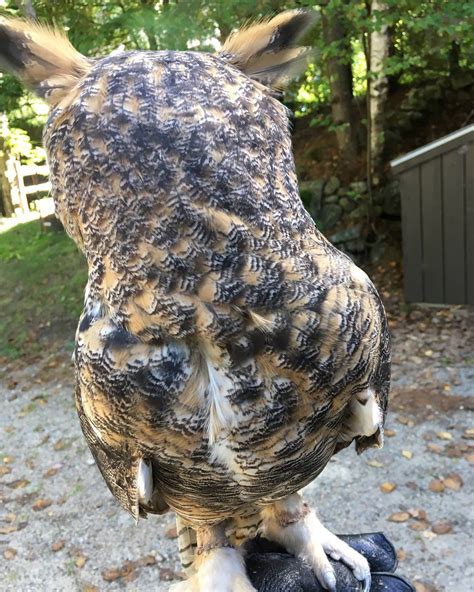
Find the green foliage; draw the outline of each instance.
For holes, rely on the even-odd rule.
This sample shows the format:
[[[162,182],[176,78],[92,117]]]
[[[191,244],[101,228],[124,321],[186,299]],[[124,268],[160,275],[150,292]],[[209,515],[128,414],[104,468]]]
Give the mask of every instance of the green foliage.
[[[33,5],[39,20],[51,23],[66,30],[73,44],[83,53],[90,56],[103,55],[119,47],[126,49],[185,49],[214,51],[233,28],[249,20],[273,14],[284,9],[305,6],[313,9],[331,22],[337,15],[347,33],[343,43],[324,43],[322,18],[305,40],[316,48],[315,58],[303,78],[289,89],[286,98],[298,117],[316,111],[314,122],[330,125],[321,107],[328,107],[331,99],[326,61],[333,57],[352,66],[354,96],[360,96],[366,92],[367,69],[365,52],[368,33],[385,25],[389,26],[392,49],[385,65],[386,73],[400,84],[421,84],[425,80],[449,75],[453,60],[453,49],[457,50],[456,62],[460,68],[472,67],[474,60],[473,34],[474,30],[474,2],[461,0],[385,0],[388,10],[381,12],[370,11],[371,0],[119,0],[56,0],[34,0]],[[38,142],[45,117],[38,104],[12,77],[0,75],[0,112],[6,112],[11,126],[28,129],[34,142]],[[18,1],[0,0],[0,14],[21,15]]]
[[[82,306],[84,288],[87,276],[84,258],[64,232],[42,232],[38,220],[18,225],[0,234],[0,306],[2,313],[0,320],[0,356],[16,357],[38,352],[42,346],[42,339],[59,337],[62,341],[65,334],[72,337]]]
[[[5,146],[8,150],[11,153],[25,164],[34,164],[43,163],[46,158],[45,149],[41,146],[34,146],[29,135],[25,130],[18,128],[9,128],[7,137],[5,139]]]

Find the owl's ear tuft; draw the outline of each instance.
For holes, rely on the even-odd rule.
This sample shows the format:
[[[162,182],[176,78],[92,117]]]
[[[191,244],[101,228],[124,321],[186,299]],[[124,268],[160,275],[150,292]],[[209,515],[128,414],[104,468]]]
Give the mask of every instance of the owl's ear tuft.
[[[314,11],[301,9],[286,11],[270,19],[251,24],[231,34],[222,47],[221,55],[251,78],[271,88],[282,89],[305,68],[312,52],[310,47],[296,47],[297,41],[314,25],[317,15]]]
[[[74,49],[64,34],[59,31],[46,26],[17,19],[0,17],[0,71],[6,71],[16,76],[27,86],[54,107],[89,70],[92,62]]]

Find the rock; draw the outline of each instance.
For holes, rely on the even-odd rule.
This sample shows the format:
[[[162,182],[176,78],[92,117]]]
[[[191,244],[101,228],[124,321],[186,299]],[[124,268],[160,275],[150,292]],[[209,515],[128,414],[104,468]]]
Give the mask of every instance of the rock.
[[[366,193],[368,188],[367,187],[367,183],[363,181],[357,181],[350,183],[349,187],[351,191],[360,195]]]
[[[305,206],[312,216],[314,218],[318,218],[321,210],[324,184],[324,180],[313,180],[311,181],[307,181],[300,183],[300,196]]]
[[[346,249],[351,253],[361,253],[365,251],[366,247],[364,240],[360,238],[358,239],[346,242]]]
[[[324,188],[324,193],[325,195],[329,195],[333,194],[337,192],[341,184],[339,179],[335,176],[331,176],[329,180],[327,182]]]
[[[378,192],[378,199],[381,199],[382,207],[384,213],[390,216],[401,216],[401,197],[400,195],[398,181],[393,181],[387,185]]]
[[[378,241],[371,246],[370,253],[370,261],[374,264],[378,263],[383,260],[387,250],[387,247],[384,241]]]
[[[334,227],[339,221],[341,217],[342,213],[342,209],[339,205],[335,204],[325,204],[322,209],[320,217],[320,222],[324,230],[328,230]]]
[[[339,200],[339,204],[345,212],[349,212],[353,211],[356,207],[356,205],[353,200],[347,197],[341,197]]]
[[[330,241],[336,245],[344,242],[353,240],[358,239],[361,235],[362,231],[362,227],[359,223],[355,225],[351,226],[333,234],[329,238]]]
[[[378,205],[374,205],[372,209],[373,215],[376,217],[380,217],[382,214],[383,210],[382,206]]]
[[[463,71],[456,74],[450,77],[451,85],[454,90],[458,90],[462,88],[465,88],[473,84],[474,84],[474,74],[470,71]]]
[[[367,217],[368,215],[368,205],[364,203],[362,203],[356,207],[353,211],[349,213],[349,218],[352,220],[359,220]]]
[[[414,87],[409,90],[402,104],[402,109],[407,109],[411,111],[424,111],[425,108],[428,101],[428,96],[424,93],[424,89]]]
[[[428,106],[433,104],[434,101],[437,100],[441,99],[443,94],[441,87],[436,83],[431,83],[433,84],[428,84],[424,86],[423,91],[425,95],[426,96],[430,98],[430,101]]]
[[[339,199],[338,195],[334,194],[334,195],[325,196],[324,201],[325,203],[330,204],[334,203],[338,203]]]

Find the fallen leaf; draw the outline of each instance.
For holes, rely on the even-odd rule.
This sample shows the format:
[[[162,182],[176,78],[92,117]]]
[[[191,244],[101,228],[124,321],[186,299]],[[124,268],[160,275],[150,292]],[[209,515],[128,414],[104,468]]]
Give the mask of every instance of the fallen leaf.
[[[32,509],[35,511],[39,511],[47,508],[53,504],[52,500],[48,499],[40,498],[33,504]]]
[[[15,521],[17,516],[13,513],[7,513],[1,517],[1,520],[4,522],[11,523]]]
[[[427,445],[427,449],[432,452],[438,454],[439,454],[443,451],[442,450],[441,446],[432,443],[428,443]]]
[[[451,433],[446,431],[440,431],[442,432],[437,432],[436,436],[440,439],[443,440],[452,440],[453,437]]]
[[[6,464],[12,464],[14,460],[14,457],[9,455],[7,455],[3,457],[3,463]]]
[[[57,473],[61,467],[61,465],[55,465],[47,469],[43,475],[43,477],[51,477],[57,474]]]
[[[459,474],[455,473],[450,473],[443,481],[445,486],[449,489],[456,491],[460,490],[464,483],[462,478]]]
[[[17,554],[17,550],[13,548],[9,547],[3,551],[3,555],[6,560],[12,560]]]
[[[462,435],[463,438],[466,439],[474,439],[474,428],[468,428],[466,429],[465,429]]]
[[[405,550],[403,549],[399,549],[396,554],[399,561],[403,561],[406,560],[407,556],[407,554]]]
[[[105,581],[110,582],[116,581],[118,579],[122,577],[122,571],[118,568],[112,568],[110,569],[104,570],[102,573],[102,577]]]
[[[156,558],[154,555],[148,554],[150,555],[147,555],[142,558],[138,559],[136,563],[141,567],[155,565],[157,562]]]
[[[440,535],[448,534],[448,533],[452,532],[452,525],[450,522],[446,521],[439,521],[441,522],[437,522],[432,525],[432,530],[435,534]]]
[[[427,519],[427,515],[426,510],[413,508],[408,510],[410,516],[416,520],[425,520]]]
[[[172,526],[168,526],[165,531],[165,536],[170,539],[173,539],[177,538],[177,530],[176,525],[170,525]]]
[[[51,549],[53,552],[57,552],[63,549],[65,545],[65,541],[66,540],[60,539],[51,544]]]
[[[396,419],[398,422],[409,427],[413,427],[414,425],[414,421],[409,418],[405,416],[401,415],[399,415]]]
[[[380,490],[384,493],[389,493],[393,492],[396,489],[397,485],[391,482],[385,482],[380,485]]]
[[[88,559],[88,558],[83,555],[79,555],[75,558],[74,562],[77,568],[82,569],[86,563]]]
[[[18,479],[7,484],[7,486],[13,489],[17,489],[26,487],[26,486],[31,482],[26,479]]]
[[[82,589],[82,592],[99,592],[99,588],[93,585],[87,584],[85,584]]]
[[[396,435],[396,431],[391,429],[385,429],[384,431],[384,435],[388,437],[394,437]]]
[[[436,538],[437,536],[436,534],[429,530],[423,530],[421,534],[423,537],[429,540],[432,540]]]
[[[410,528],[415,531],[423,531],[429,528],[430,524],[426,521],[424,520],[420,520],[410,524]]]
[[[448,458],[460,458],[463,456],[463,452],[467,449],[462,449],[464,448],[460,444],[456,444],[452,443],[445,446],[444,453]]]
[[[369,466],[377,468],[381,468],[385,466],[384,465],[383,463],[376,460],[371,460],[367,461],[367,463]]]
[[[62,439],[59,439],[54,445],[53,447],[55,451],[59,451],[63,450],[67,447],[67,443]]]
[[[411,460],[413,457],[413,452],[412,452],[408,450],[402,450],[402,456],[409,460]]]
[[[406,522],[410,517],[409,513],[407,512],[401,511],[403,512],[397,512],[393,513],[388,517],[388,521],[399,523]]]
[[[445,490],[445,486],[443,481],[438,479],[434,479],[429,483],[429,487],[430,491],[437,493],[441,493]]]
[[[129,571],[123,576],[123,581],[127,583],[127,584],[134,581],[138,576],[137,572],[133,569]]]
[[[413,584],[416,591],[417,592],[437,592],[437,589],[430,584],[425,583],[420,581],[414,581]]]
[[[0,534],[5,535],[11,534],[12,533],[18,530],[18,526],[16,525],[9,525],[11,526],[6,526],[0,527]]]
[[[11,473],[11,468],[7,466],[0,466],[0,476],[2,476]]]

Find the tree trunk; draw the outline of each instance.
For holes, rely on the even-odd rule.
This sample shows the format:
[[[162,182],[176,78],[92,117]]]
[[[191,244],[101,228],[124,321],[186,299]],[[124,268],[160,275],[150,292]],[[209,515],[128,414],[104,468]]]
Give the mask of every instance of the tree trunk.
[[[7,176],[7,172],[8,154],[5,142],[8,132],[7,119],[5,114],[0,114],[0,174],[1,208],[5,216],[13,216],[14,210],[12,202],[10,185]]]
[[[385,108],[388,92],[388,79],[385,73],[385,61],[389,54],[390,41],[387,25],[383,24],[370,32],[370,82],[368,91],[370,100],[370,135],[371,169],[374,185],[378,182],[383,172],[383,167]],[[372,18],[376,17],[387,10],[387,5],[381,0],[372,0],[371,7],[371,14]]]
[[[21,2],[21,7],[22,11],[27,19],[32,21],[36,21],[37,17],[36,12],[32,4],[32,0],[23,0],[23,2]]]
[[[350,163],[355,161],[358,149],[355,110],[353,102],[352,73],[350,60],[342,58],[330,57],[327,61],[327,68],[330,86],[332,118],[337,128],[336,134],[338,146],[344,158]],[[337,43],[342,51],[350,52],[348,45],[349,37],[344,27],[340,13],[323,13],[322,23],[324,40],[327,45]]]

